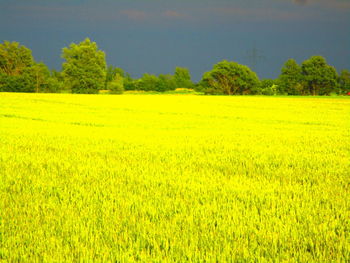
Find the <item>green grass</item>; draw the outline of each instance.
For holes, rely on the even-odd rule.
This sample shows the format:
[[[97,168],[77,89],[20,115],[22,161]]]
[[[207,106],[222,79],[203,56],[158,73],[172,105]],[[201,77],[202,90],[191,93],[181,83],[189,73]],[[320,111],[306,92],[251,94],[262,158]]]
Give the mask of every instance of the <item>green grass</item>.
[[[131,95],[109,96],[57,94],[18,94],[0,93],[0,262],[253,262],[347,262],[350,258],[350,131],[350,100],[345,98],[206,96],[154,95]]]

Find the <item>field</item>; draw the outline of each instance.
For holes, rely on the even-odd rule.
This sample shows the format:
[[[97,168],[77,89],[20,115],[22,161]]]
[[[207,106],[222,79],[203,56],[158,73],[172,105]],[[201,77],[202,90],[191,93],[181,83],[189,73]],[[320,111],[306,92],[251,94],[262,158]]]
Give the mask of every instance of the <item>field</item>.
[[[180,95],[78,95],[16,94],[0,93],[0,262],[250,262],[345,262],[350,260],[350,100],[346,98],[207,96]]]

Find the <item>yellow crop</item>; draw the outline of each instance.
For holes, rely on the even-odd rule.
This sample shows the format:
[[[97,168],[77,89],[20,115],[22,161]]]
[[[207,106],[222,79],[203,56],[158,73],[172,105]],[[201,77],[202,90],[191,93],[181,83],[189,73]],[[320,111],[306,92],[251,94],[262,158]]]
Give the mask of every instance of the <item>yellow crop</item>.
[[[118,96],[55,94],[13,94],[1,93],[0,101],[0,262],[275,262],[345,262],[350,260],[350,100],[346,98],[254,97],[231,97],[160,95],[122,95]]]

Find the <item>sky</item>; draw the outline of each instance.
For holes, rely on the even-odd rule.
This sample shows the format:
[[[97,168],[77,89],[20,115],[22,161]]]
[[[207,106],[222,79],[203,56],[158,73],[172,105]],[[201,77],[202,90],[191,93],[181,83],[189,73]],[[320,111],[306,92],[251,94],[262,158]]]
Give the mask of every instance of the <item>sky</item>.
[[[61,57],[62,48],[67,47],[72,43],[79,43],[87,37],[96,42],[101,50],[105,51],[108,64],[122,68],[136,78],[141,77],[143,73],[158,74],[172,74],[177,66],[189,68],[194,80],[199,81],[203,73],[212,69],[214,64],[224,59],[250,66],[261,79],[278,77],[281,67],[287,59],[293,58],[299,63],[314,55],[323,55],[330,65],[335,66],[337,70],[350,69],[350,0],[97,0],[0,0],[0,41],[16,41],[32,50],[35,60],[44,62],[52,69],[60,70],[63,61]]]

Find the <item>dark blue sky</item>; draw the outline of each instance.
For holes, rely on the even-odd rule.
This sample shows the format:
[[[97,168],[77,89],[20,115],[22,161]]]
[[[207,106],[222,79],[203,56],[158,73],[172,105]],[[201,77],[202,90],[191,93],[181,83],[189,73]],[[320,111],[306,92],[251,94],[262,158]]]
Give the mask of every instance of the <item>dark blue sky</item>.
[[[331,65],[335,66],[338,71],[345,68],[350,69],[350,0],[127,0],[78,0],[61,0],[57,1],[39,0],[0,0],[0,32],[1,40],[17,41],[31,49],[36,60],[45,62],[50,68],[61,69],[61,49],[73,42],[77,43],[88,37],[99,45],[100,49],[105,50],[108,63],[123,68],[134,77],[139,77],[144,73],[158,74],[163,73],[172,73],[176,66],[188,67],[196,81],[217,62],[223,59],[232,60],[252,67],[258,74],[260,78],[274,78],[278,76],[282,65],[289,58],[295,58],[299,63],[313,55],[323,55]],[[254,62],[254,49],[257,56]]]

